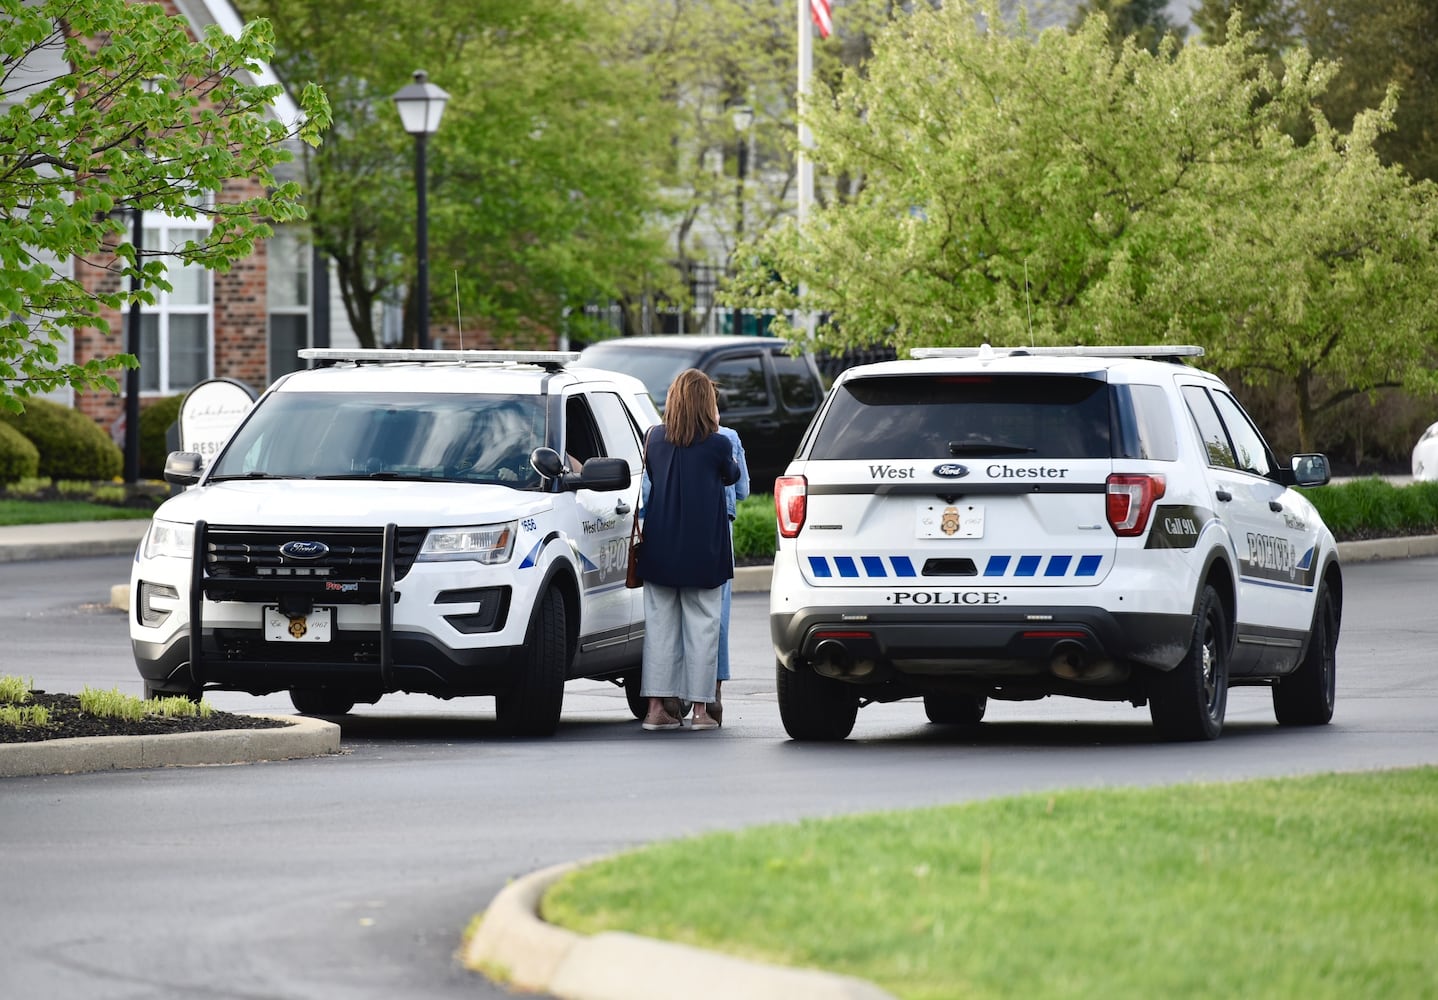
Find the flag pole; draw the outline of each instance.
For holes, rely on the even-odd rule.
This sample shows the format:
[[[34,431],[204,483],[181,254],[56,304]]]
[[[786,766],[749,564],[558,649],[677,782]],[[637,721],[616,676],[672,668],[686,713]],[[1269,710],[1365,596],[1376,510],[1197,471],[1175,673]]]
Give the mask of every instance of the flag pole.
[[[813,143],[810,129],[803,119],[809,92],[812,72],[813,42],[812,16],[809,8],[810,0],[797,0],[798,75],[796,101],[796,115],[798,119],[797,146],[798,199],[797,218],[801,233],[807,219],[813,199],[813,171],[808,152]],[[813,339],[815,325],[813,315],[806,309],[799,315],[806,339]],[[802,281],[797,290],[802,307],[807,291]]]

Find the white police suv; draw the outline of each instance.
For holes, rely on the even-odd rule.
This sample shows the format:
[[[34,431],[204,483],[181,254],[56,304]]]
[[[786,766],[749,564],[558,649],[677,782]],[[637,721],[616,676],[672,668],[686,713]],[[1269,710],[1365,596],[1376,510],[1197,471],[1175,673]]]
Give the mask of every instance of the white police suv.
[[[860,704],[921,697],[931,722],[979,723],[990,698],[1024,700],[1056,695],[1147,704],[1158,732],[1170,739],[1212,739],[1221,732],[1230,685],[1268,685],[1280,724],[1320,725],[1332,718],[1343,583],[1334,538],[1308,500],[1289,487],[1327,483],[1330,469],[1323,455],[1298,455],[1282,466],[1223,381],[1184,362],[1203,353],[1197,347],[915,349],[913,359],[852,368],[839,376],[775,493],[780,538],[772,582],[770,616],[782,720],[791,738],[839,740],[851,733]]]
[[[287,690],[300,712],[338,715],[390,692],[495,696],[498,726],[509,735],[547,735],[558,727],[566,679],[585,677],[622,682],[637,713],[643,632],[642,592],[623,585],[630,528],[638,503],[641,431],[659,419],[640,381],[618,373],[572,367],[572,353],[378,350],[305,350],[317,367],[284,376],[263,394],[208,468],[197,454],[177,452],[167,458],[166,479],[187,488],[161,505],[137,551],[131,577],[131,643],[147,696],[225,689],[261,694]]]

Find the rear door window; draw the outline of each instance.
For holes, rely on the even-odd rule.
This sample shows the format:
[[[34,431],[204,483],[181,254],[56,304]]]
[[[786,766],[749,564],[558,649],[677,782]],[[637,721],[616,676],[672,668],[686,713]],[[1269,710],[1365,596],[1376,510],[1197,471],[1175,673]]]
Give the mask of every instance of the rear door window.
[[[780,353],[771,355],[779,386],[780,396],[786,408],[792,411],[803,411],[815,409],[819,401],[819,397],[808,359]]]
[[[721,396],[721,410],[727,412],[770,408],[770,393],[765,374],[762,356],[755,354],[721,359],[710,365],[706,373],[718,383]]]
[[[977,456],[1012,456],[1018,458],[1076,459],[1111,458],[1110,404],[1106,381],[1083,375],[1003,375],[937,374],[876,377],[852,380],[839,387],[816,435],[809,458],[830,461]]]

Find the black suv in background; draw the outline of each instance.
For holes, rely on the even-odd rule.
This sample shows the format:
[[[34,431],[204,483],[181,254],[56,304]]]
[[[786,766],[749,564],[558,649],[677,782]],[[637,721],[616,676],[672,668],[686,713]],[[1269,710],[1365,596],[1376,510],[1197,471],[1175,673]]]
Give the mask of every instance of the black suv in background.
[[[825,393],[825,383],[812,354],[789,355],[787,341],[764,337],[740,336],[670,335],[620,338],[598,342],[582,350],[576,364],[631,374],[643,382],[654,402],[662,410],[670,383],[679,372],[690,367],[702,370],[718,383],[722,423],[738,432],[744,447],[753,493],[773,493],[774,480],[784,472]]]

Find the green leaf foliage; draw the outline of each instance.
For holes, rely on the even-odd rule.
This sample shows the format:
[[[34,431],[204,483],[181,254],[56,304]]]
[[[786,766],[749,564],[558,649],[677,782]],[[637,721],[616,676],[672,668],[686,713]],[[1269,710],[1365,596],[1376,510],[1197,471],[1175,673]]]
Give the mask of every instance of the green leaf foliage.
[[[1208,348],[1212,367],[1279,374],[1299,399],[1299,438],[1305,449],[1314,412],[1352,395],[1395,383],[1423,387],[1433,378],[1425,362],[1438,341],[1433,309],[1420,307],[1435,282],[1436,190],[1382,164],[1371,148],[1393,117],[1393,99],[1359,116],[1349,134],[1340,133],[1312,111],[1336,69],[1295,49],[1280,79],[1236,21],[1222,45],[1162,43],[1155,54],[1128,40],[1115,52],[1105,18],[1093,15],[1072,33],[1003,20],[995,3],[957,2],[897,19],[878,40],[866,76],[854,73],[816,99],[810,114],[817,166],[827,176],[852,178],[852,197],[817,209],[802,228],[784,225],[765,235],[741,277],[747,306],[820,314],[814,345],[836,351],[884,342],[900,348],[935,345],[1196,342]],[[1313,141],[1298,144],[1286,126],[1305,116],[1312,121]]]
[[[163,259],[138,260],[129,239],[131,211],[140,210],[209,221],[208,237],[168,253],[205,268],[224,269],[253,251],[254,241],[268,234],[270,224],[303,217],[297,185],[277,179],[274,169],[292,156],[286,146],[296,139],[315,142],[329,119],[322,93],[307,91],[299,123],[278,122],[267,110],[281,89],[249,83],[271,53],[273,40],[268,23],[253,22],[235,39],[213,26],[197,41],[160,4],[107,0],[0,0],[0,227],[0,383],[0,408],[14,412],[24,398],[62,386],[119,388],[109,372],[137,364],[121,353],[75,365],[61,361],[58,349],[76,327],[109,331],[104,312],[125,307],[132,297],[126,278],[140,281],[139,300],[153,301],[153,288],[163,286]],[[78,280],[93,268],[110,271],[97,291]]]

